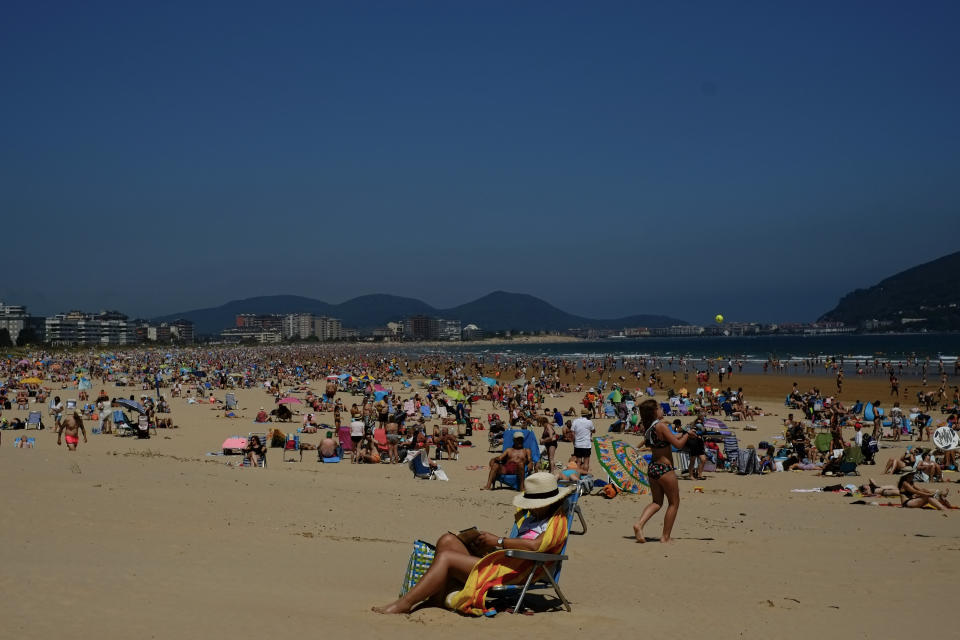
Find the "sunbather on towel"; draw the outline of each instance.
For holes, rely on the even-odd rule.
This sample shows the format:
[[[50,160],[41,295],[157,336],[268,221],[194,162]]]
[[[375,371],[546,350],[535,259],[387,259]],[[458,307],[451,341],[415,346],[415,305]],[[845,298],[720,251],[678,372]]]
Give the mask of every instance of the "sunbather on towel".
[[[332,438],[332,432],[327,432],[326,437],[319,443],[318,447],[321,457],[328,458],[337,457],[337,452],[338,442]]]
[[[450,533],[443,534],[436,543],[436,555],[429,569],[417,584],[401,598],[387,605],[371,608],[378,613],[407,613],[420,603],[426,601],[433,606],[442,606],[452,583],[456,583],[457,588],[464,584],[481,558],[492,551],[503,549],[514,549],[537,552],[548,533],[548,525],[574,487],[559,487],[556,478],[547,471],[531,475],[527,480],[529,493],[518,495],[513,502],[517,508],[527,510],[528,515],[521,524],[516,538],[505,538],[489,532],[480,532],[468,547],[457,535]],[[565,517],[562,536],[566,536]]]
[[[900,491],[896,486],[890,485],[878,486],[871,477],[868,481],[868,484],[862,485],[859,488],[860,493],[866,497],[892,497],[900,495]]]

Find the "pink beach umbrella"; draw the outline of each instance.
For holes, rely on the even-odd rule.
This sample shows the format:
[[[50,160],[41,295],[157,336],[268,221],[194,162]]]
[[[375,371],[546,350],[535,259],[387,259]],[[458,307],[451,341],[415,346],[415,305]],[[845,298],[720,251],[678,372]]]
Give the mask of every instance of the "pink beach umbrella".
[[[286,397],[279,400],[279,404],[302,404],[302,401],[297,398],[293,397]]]

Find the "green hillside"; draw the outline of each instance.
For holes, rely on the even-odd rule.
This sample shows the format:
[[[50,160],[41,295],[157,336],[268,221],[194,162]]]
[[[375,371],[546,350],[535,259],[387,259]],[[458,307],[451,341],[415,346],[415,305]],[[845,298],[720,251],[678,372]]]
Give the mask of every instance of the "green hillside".
[[[844,296],[835,308],[820,317],[820,321],[838,321],[852,325],[863,326],[874,319],[880,322],[879,328],[894,329],[960,330],[960,251],[926,263],[906,270],[887,278],[867,289],[858,289]]]

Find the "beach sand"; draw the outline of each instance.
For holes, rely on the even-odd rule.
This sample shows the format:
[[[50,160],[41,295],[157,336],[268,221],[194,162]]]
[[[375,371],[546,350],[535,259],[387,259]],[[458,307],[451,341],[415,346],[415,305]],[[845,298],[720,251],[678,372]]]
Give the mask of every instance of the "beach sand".
[[[177,429],[163,430],[149,441],[92,434],[75,454],[57,446],[53,430],[25,432],[38,440],[36,450],[14,450],[12,440],[23,432],[2,432],[0,479],[5,489],[0,557],[4,636],[13,638],[228,637],[238,636],[415,638],[570,633],[661,637],[694,634],[715,638],[896,637],[951,624],[942,611],[960,565],[958,515],[875,506],[850,506],[854,499],[835,494],[790,492],[839,482],[806,471],[747,477],[715,472],[702,482],[681,480],[682,501],[672,545],[633,543],[631,526],[650,496],[583,497],[588,534],[571,538],[561,584],[574,610],[476,620],[438,609],[424,609],[407,616],[380,616],[368,609],[396,598],[413,539],[433,540],[443,532],[475,525],[499,533],[510,528],[512,490],[479,491],[487,472],[466,467],[487,464],[486,431],[473,434],[474,448],[462,448],[460,461],[442,461],[450,482],[415,480],[404,465],[318,465],[314,452],[305,452],[303,462],[283,463],[280,449],[271,449],[267,469],[235,468],[236,458],[209,456],[227,436],[264,430],[251,422],[258,408],[273,401],[261,390],[237,391],[245,419],[226,419],[206,406],[172,400]],[[743,386],[750,400],[777,415],[757,419],[757,432],[738,432],[742,446],[778,435],[791,376],[733,376],[731,386]],[[843,400],[885,398],[886,383],[848,380]],[[895,483],[895,476],[880,476],[883,462],[909,442],[880,452],[877,465],[842,483],[865,481],[871,475],[884,483]],[[562,409],[578,403],[578,395],[548,400]],[[663,515],[656,515],[645,531],[658,538]],[[480,402],[473,415],[486,416],[490,405]],[[572,446],[563,442],[558,459],[565,460]],[[833,390],[833,378],[821,378],[820,388]],[[598,431],[605,432],[610,420],[599,420]]]

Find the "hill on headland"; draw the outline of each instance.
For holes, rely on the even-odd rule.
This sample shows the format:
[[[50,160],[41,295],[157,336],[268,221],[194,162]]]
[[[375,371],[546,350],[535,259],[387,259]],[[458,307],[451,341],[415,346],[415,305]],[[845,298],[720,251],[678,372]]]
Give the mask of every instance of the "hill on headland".
[[[508,330],[527,331],[559,331],[575,328],[618,329],[637,326],[658,327],[687,324],[681,320],[661,315],[637,315],[614,319],[592,319],[570,314],[540,299],[530,295],[496,291],[471,302],[448,309],[439,309],[417,299],[381,294],[360,296],[339,304],[331,304],[320,300],[290,295],[265,296],[231,301],[217,307],[175,313],[154,319],[167,322],[180,318],[192,321],[198,334],[215,334],[233,325],[237,314],[248,313],[264,314],[309,313],[339,318],[344,326],[365,329],[382,326],[391,321],[397,322],[410,315],[429,315],[478,325],[486,331]]]
[[[851,325],[863,326],[873,320],[878,321],[877,328],[896,330],[903,329],[960,330],[960,280],[957,275],[960,271],[960,251],[895,274],[866,289],[858,289],[844,296],[835,308],[820,317],[820,321],[839,321]]]

